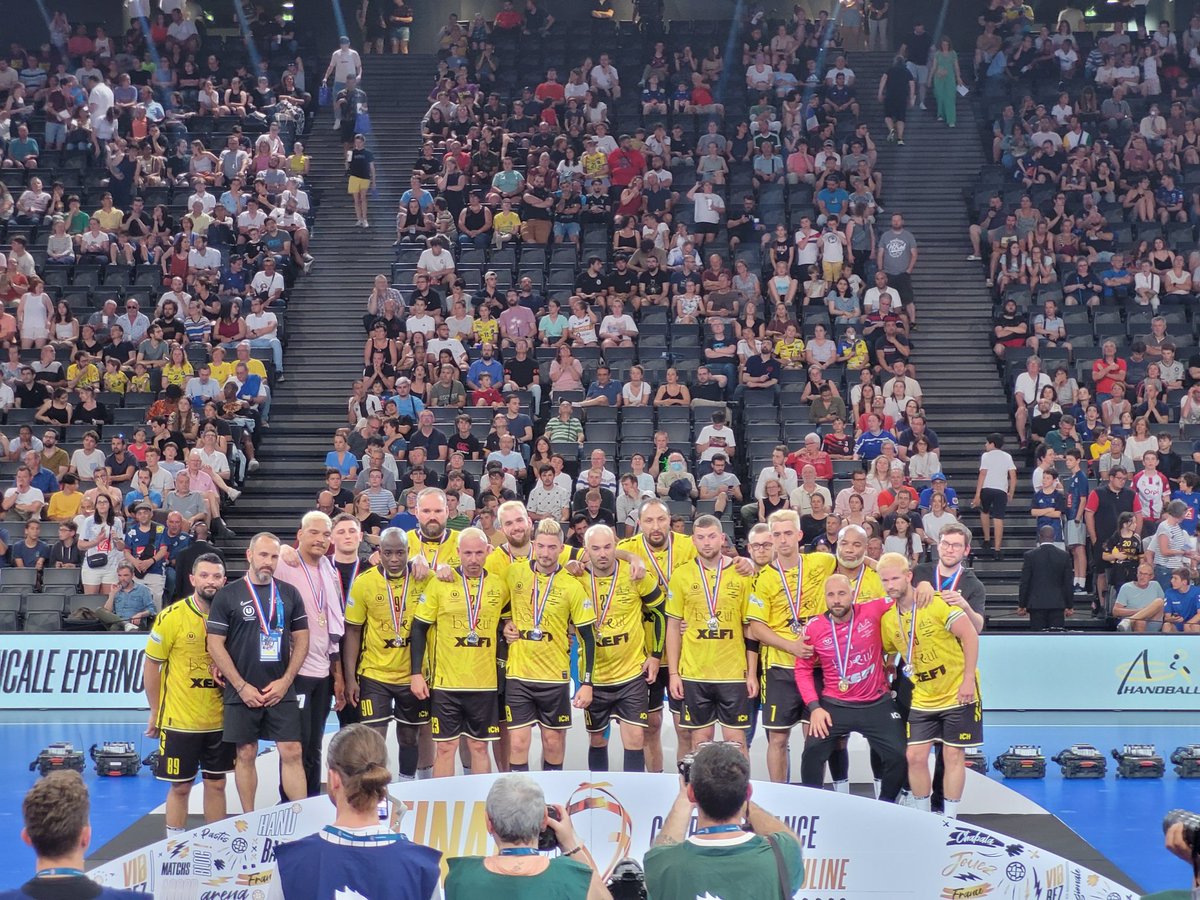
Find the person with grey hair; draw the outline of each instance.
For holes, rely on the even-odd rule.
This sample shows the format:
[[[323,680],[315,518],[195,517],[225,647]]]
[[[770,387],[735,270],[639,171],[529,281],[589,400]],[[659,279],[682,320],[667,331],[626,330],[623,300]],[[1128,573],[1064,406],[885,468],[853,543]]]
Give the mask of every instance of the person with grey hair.
[[[498,778],[489,789],[485,805],[487,830],[496,843],[497,853],[491,856],[467,856],[451,858],[445,884],[445,900],[474,900],[479,897],[542,896],[571,900],[606,900],[612,896],[601,881],[594,861],[574,831],[567,810],[561,805],[547,805],[542,787],[527,774],[510,774]],[[539,835],[544,828],[552,832],[561,855],[551,858],[538,853]],[[531,879],[520,883],[514,879]]]
[[[734,744],[713,742],[696,750],[688,773],[681,781],[680,791],[651,848],[644,857],[647,891],[656,900],[690,900],[695,897],[776,897],[783,893],[790,898],[800,887],[805,875],[800,840],[784,822],[751,801],[750,762]],[[693,813],[698,827],[690,830]]]

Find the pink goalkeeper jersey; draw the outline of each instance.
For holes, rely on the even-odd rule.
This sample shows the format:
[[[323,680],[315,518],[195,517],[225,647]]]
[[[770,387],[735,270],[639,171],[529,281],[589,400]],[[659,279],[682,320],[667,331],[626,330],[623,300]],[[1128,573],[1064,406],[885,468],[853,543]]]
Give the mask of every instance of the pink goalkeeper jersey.
[[[823,674],[823,694],[826,699],[849,703],[872,703],[890,690],[883,662],[883,650],[880,626],[881,617],[895,603],[889,597],[855,604],[852,617],[835,626],[828,614],[814,617],[806,625],[804,635],[814,649],[813,655],[806,659],[797,659],[795,671],[797,685],[806,706],[819,700],[813,670],[819,667]],[[841,653],[848,690],[840,692],[837,653]]]

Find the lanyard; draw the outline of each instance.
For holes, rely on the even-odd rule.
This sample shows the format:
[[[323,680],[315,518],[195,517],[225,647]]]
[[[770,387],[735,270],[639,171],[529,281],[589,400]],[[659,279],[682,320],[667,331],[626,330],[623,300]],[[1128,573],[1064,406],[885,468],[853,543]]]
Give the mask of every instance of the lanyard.
[[[326,825],[322,831],[347,842],[361,844],[373,844],[392,843],[407,840],[405,835],[397,833],[381,833],[362,835],[352,833],[332,825]]]
[[[283,602],[274,579],[270,579],[271,601],[269,607],[270,616],[264,612],[253,583],[247,574],[244,579],[250,593],[252,601],[262,632],[269,635],[271,631],[279,630],[275,626],[281,626],[283,618]]]
[[[915,629],[917,614],[917,610],[915,604],[911,611],[911,618],[908,630],[907,647],[907,652],[905,658],[907,664],[907,668],[911,668],[913,664],[913,654],[915,638]],[[905,674],[909,674],[906,670]]]
[[[85,870],[71,867],[55,867],[40,870],[35,873],[35,878],[63,876],[74,877],[85,877]]]
[[[948,590],[955,590],[962,573],[963,566],[960,564],[951,575],[943,577],[940,565],[938,567],[939,592],[944,592]]]
[[[863,579],[865,575],[866,567],[865,562],[861,567],[855,582],[854,591],[852,601],[853,605],[858,603]]]
[[[394,632],[399,638],[405,610],[410,581],[408,576],[409,570],[407,564],[403,576],[403,586],[399,606],[397,606],[390,578],[381,564],[379,570],[384,580],[389,602],[389,609],[393,625]]]
[[[774,566],[779,576],[788,604],[792,621],[799,621],[802,602],[803,556],[801,555],[798,560],[797,569],[797,581],[795,595],[791,590],[785,570],[781,564],[775,562]]]
[[[539,851],[535,848],[525,847],[515,847],[513,848],[504,848],[499,851],[499,856],[511,856],[515,857],[524,856],[537,856]]]
[[[319,560],[316,567],[316,580],[315,585],[312,577],[309,573],[309,566],[301,559],[300,565],[317,607],[318,619],[323,619],[326,605],[325,585],[324,576],[321,569]]]
[[[641,538],[647,558],[654,569],[659,582],[660,589],[667,590],[670,576],[673,570],[673,542],[669,535],[666,542],[666,570],[660,567],[644,533]]]
[[[696,562],[701,574],[701,581],[711,621],[718,618],[719,593],[725,567],[722,560],[716,569],[713,587],[710,589],[707,578],[707,569],[699,558]]]
[[[602,628],[606,622],[610,608],[614,598],[618,580],[620,564],[618,560],[614,565],[607,596],[604,601],[597,622],[597,626]],[[594,601],[599,599],[599,591],[595,574],[589,570],[592,597]]]
[[[851,656],[854,627],[855,610],[852,604],[850,614],[849,627],[847,635],[847,642],[844,656],[839,646],[836,621],[830,615],[831,634],[836,668],[839,679],[839,686],[847,683],[847,671]]]
[[[743,830],[742,826],[735,824],[725,824],[723,825],[716,825],[699,828],[694,832],[694,836],[739,832]]]
[[[519,559],[529,559],[532,554],[532,548],[530,545],[530,555],[517,557],[519,556],[514,555],[510,548],[510,546],[506,541],[501,548],[509,559],[510,565],[515,563]]]
[[[479,617],[481,612],[486,572],[480,572],[478,592],[473,602],[469,586],[469,580],[465,573],[460,571],[460,575],[467,608],[468,626],[468,631],[472,634],[476,633]]]
[[[549,600],[554,581],[561,568],[556,566],[554,572],[548,576],[545,589],[539,596],[538,585],[539,573],[531,567],[533,578],[532,582],[533,630],[540,630],[540,625],[544,615],[545,608]]]

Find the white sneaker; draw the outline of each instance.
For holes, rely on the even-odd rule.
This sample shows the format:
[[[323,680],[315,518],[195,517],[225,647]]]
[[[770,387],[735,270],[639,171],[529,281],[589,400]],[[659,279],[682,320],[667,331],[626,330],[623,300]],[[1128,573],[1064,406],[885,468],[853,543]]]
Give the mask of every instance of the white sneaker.
[[[364,219],[362,221],[362,228],[366,229],[370,229],[370,224],[368,220]]]
[[[233,488],[230,488],[227,495],[230,501],[236,501],[241,495],[241,491]]]
[[[919,104],[919,109],[922,110],[927,110],[927,105],[923,102]]]
[[[311,271],[314,261],[314,260],[310,258],[305,260],[303,264],[303,270],[306,275]]]
[[[981,256],[976,254],[971,253],[965,258],[969,261],[981,261]]]
[[[135,632],[139,630],[139,627],[131,622],[124,623],[124,632]]]
[[[308,253],[304,253],[302,258],[303,258],[305,262],[310,262],[314,261],[314,257]]]
[[[1117,623],[1116,630],[1119,632],[1128,633],[1132,633],[1132,622],[1128,619],[1122,619]]]
[[[259,460],[255,459],[251,459],[248,464],[248,471],[251,472],[257,471],[260,467]]]

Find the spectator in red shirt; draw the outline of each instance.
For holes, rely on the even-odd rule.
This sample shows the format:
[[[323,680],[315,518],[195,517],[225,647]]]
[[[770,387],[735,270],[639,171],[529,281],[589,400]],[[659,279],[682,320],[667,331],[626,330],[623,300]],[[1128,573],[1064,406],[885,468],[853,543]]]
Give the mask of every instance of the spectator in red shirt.
[[[800,479],[804,465],[812,465],[816,471],[817,479],[828,480],[833,476],[832,460],[829,453],[822,449],[820,436],[813,432],[806,435],[803,448],[788,455],[785,464],[793,469]]]
[[[564,86],[558,82],[556,69],[548,68],[546,75],[546,80],[537,86],[534,95],[536,99],[544,105],[548,104],[558,107],[562,106],[565,99]]]
[[[623,189],[629,185],[635,177],[640,176],[645,170],[645,159],[643,155],[631,148],[631,137],[627,134],[622,134],[619,139],[619,145],[617,149],[608,154],[608,163],[610,174],[611,185],[615,188]]]
[[[518,29],[522,28],[524,21],[522,14],[513,8],[513,0],[504,0],[502,8],[497,14],[493,23],[493,28],[503,31],[515,32]]]

